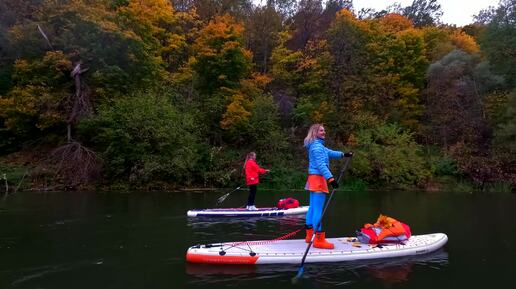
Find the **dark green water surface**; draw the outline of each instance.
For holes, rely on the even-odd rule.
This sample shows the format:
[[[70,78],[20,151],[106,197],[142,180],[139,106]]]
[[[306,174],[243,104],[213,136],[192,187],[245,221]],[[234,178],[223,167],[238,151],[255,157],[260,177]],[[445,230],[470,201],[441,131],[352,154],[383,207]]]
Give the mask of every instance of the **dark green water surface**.
[[[251,219],[187,219],[186,210],[193,208],[213,207],[218,197],[226,192],[212,192],[136,193],[127,194],[87,193],[21,193],[0,197],[0,288],[30,288],[77,289],[118,288],[122,289],[145,288],[151,289],[194,288],[383,288],[514,288],[516,281],[516,194],[497,195],[405,192],[337,192],[323,224],[329,237],[349,236],[365,223],[374,222],[380,212],[410,224],[413,234],[444,232],[450,239],[442,250],[427,255],[410,258],[327,264],[306,264],[304,278],[294,285],[291,280],[299,268],[295,265],[227,266],[211,266],[185,263],[185,253],[188,247],[195,244],[225,241],[259,240],[276,238],[300,228],[304,221],[303,217],[257,218]],[[258,191],[257,206],[272,206],[282,197],[291,196],[306,204],[307,196],[306,192]],[[232,194],[222,205],[230,207],[244,205],[247,192],[239,191]]]

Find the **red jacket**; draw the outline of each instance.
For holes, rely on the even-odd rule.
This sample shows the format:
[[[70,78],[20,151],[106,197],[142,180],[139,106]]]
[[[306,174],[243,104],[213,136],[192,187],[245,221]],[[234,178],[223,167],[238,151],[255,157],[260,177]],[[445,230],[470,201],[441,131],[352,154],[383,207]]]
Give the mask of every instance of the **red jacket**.
[[[267,172],[266,170],[262,168],[257,164],[255,160],[249,159],[245,164],[246,185],[251,185],[258,184],[259,182],[259,174],[263,174]]]

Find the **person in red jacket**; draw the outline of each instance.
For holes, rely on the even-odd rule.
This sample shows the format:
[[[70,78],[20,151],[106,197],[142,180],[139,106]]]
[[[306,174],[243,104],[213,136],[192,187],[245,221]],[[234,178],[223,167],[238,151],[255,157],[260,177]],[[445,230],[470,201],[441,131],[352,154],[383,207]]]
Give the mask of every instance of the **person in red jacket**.
[[[259,175],[269,172],[269,170],[261,168],[256,162],[256,152],[251,152],[247,154],[245,163],[244,164],[244,168],[246,180],[246,184],[249,188],[249,194],[246,209],[249,210],[257,210],[254,204],[255,200],[255,196],[257,191],[257,184],[259,184]]]

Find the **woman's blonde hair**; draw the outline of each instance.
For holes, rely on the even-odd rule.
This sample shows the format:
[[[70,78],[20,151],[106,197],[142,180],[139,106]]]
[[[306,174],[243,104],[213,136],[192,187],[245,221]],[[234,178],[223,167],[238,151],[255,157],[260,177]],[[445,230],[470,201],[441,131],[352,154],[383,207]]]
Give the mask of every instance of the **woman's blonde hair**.
[[[306,146],[310,144],[317,138],[317,134],[321,126],[322,128],[323,126],[323,124],[316,123],[316,124],[311,125],[308,131],[308,133],[304,140],[304,146]]]
[[[246,164],[249,159],[256,158],[256,153],[254,152],[249,152],[246,156],[246,157],[243,167],[245,171],[245,168]]]

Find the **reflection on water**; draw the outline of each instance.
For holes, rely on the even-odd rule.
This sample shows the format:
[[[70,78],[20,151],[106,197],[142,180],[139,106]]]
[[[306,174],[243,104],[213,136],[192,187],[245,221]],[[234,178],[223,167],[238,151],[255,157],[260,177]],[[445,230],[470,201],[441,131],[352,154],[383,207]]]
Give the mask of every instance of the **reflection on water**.
[[[251,217],[253,218],[237,218],[233,217],[225,218],[189,218],[186,225],[192,229],[192,233],[198,244],[218,242],[247,241],[256,240],[263,240],[274,239],[300,229],[304,228],[304,216],[299,216],[294,215],[290,216],[282,216],[275,218]],[[301,238],[299,234],[296,238]]]
[[[407,281],[410,273],[417,266],[422,266],[432,268],[438,270],[448,264],[448,254],[442,249],[430,254],[389,259],[381,259],[349,262],[335,263],[305,264],[305,271],[301,283],[308,283],[315,282],[331,285],[343,285],[348,283],[352,283],[364,278],[371,277],[376,279],[387,285]],[[299,269],[299,265],[291,264],[261,265],[230,265],[196,264],[186,263],[186,273],[195,277],[191,281],[192,284],[203,283],[215,283],[242,280],[251,278],[270,279],[278,278],[290,274],[293,278]]]
[[[297,225],[304,222],[304,215],[288,215],[286,216],[280,216],[272,218],[268,217],[219,217],[215,218],[211,217],[202,217],[188,218],[188,222],[187,225],[195,229],[202,229],[222,224],[224,225],[239,224],[244,224],[254,226],[258,223],[264,222],[267,223],[283,225],[287,226],[290,225]]]

